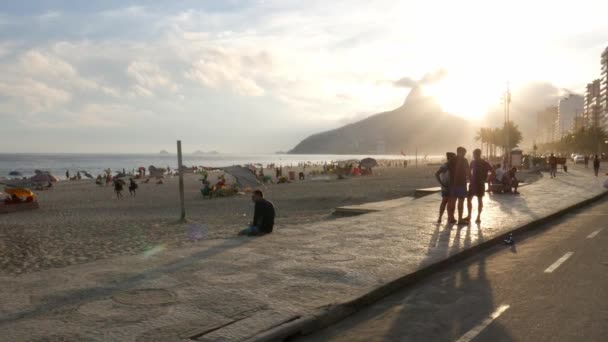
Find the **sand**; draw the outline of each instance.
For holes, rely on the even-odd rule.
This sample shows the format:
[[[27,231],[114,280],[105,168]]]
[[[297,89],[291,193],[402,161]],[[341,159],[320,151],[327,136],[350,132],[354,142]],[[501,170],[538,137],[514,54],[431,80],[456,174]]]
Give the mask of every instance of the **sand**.
[[[188,173],[185,177],[185,198],[188,224],[178,224],[179,213],[178,178],[167,178],[162,185],[140,183],[136,197],[130,197],[125,187],[124,199],[115,199],[112,186],[96,186],[92,180],[58,182],[52,190],[37,192],[41,208],[37,210],[0,215],[0,274],[16,274],[86,262],[118,255],[147,253],[147,251],[192,245],[203,239],[215,239],[234,238],[239,230],[245,228],[252,218],[253,206],[249,194],[225,198],[202,199],[200,192],[200,176]],[[298,181],[288,184],[270,184],[262,187],[268,199],[274,202],[277,209],[276,228],[326,220],[337,219],[331,215],[335,207],[411,196],[416,188],[436,186],[433,174],[437,166],[421,166],[417,168],[387,167],[376,168],[373,176],[355,177],[339,180],[333,177],[329,180],[314,180]],[[213,180],[218,174],[213,174],[209,179]]]

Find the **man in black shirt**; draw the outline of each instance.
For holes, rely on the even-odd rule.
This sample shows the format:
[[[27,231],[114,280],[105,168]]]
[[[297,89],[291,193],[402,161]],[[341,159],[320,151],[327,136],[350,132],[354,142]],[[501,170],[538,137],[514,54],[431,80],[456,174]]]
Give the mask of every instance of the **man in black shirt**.
[[[252,200],[255,204],[254,215],[253,221],[250,226],[239,233],[239,235],[245,235],[254,236],[272,233],[274,224],[275,212],[273,203],[265,199],[262,190],[255,190],[252,195]]]

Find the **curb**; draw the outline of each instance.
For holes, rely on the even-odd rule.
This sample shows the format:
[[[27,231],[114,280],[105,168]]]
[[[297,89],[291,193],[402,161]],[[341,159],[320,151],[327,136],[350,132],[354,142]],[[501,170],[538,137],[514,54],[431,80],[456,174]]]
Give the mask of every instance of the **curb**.
[[[599,194],[536,220],[522,225],[451,256],[445,259],[413,272],[399,277],[358,296],[337,304],[332,304],[320,308],[313,314],[279,326],[264,332],[247,340],[253,342],[283,341],[291,337],[306,335],[334,324],[404,287],[411,285],[431,275],[482,251],[487,249],[501,242],[510,234],[516,234],[532,231],[549,222],[601,199],[608,194],[608,190]]]

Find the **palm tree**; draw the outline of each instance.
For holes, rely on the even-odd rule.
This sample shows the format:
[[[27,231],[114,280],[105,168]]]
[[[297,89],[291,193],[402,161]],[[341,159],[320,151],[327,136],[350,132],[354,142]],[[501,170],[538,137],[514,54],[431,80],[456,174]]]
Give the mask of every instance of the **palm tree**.
[[[485,143],[487,147],[488,145],[488,129],[482,127],[476,132],[475,141],[480,141],[481,143],[481,149],[483,152],[483,144]]]

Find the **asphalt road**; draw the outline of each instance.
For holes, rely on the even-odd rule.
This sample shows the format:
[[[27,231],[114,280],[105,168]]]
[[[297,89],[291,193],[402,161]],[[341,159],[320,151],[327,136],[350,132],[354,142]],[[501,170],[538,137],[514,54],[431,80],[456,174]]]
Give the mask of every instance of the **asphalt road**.
[[[496,246],[430,277],[415,286],[405,288],[335,325],[311,335],[294,339],[301,341],[486,341],[608,341],[608,198],[555,221],[535,231],[515,238],[515,246]]]

